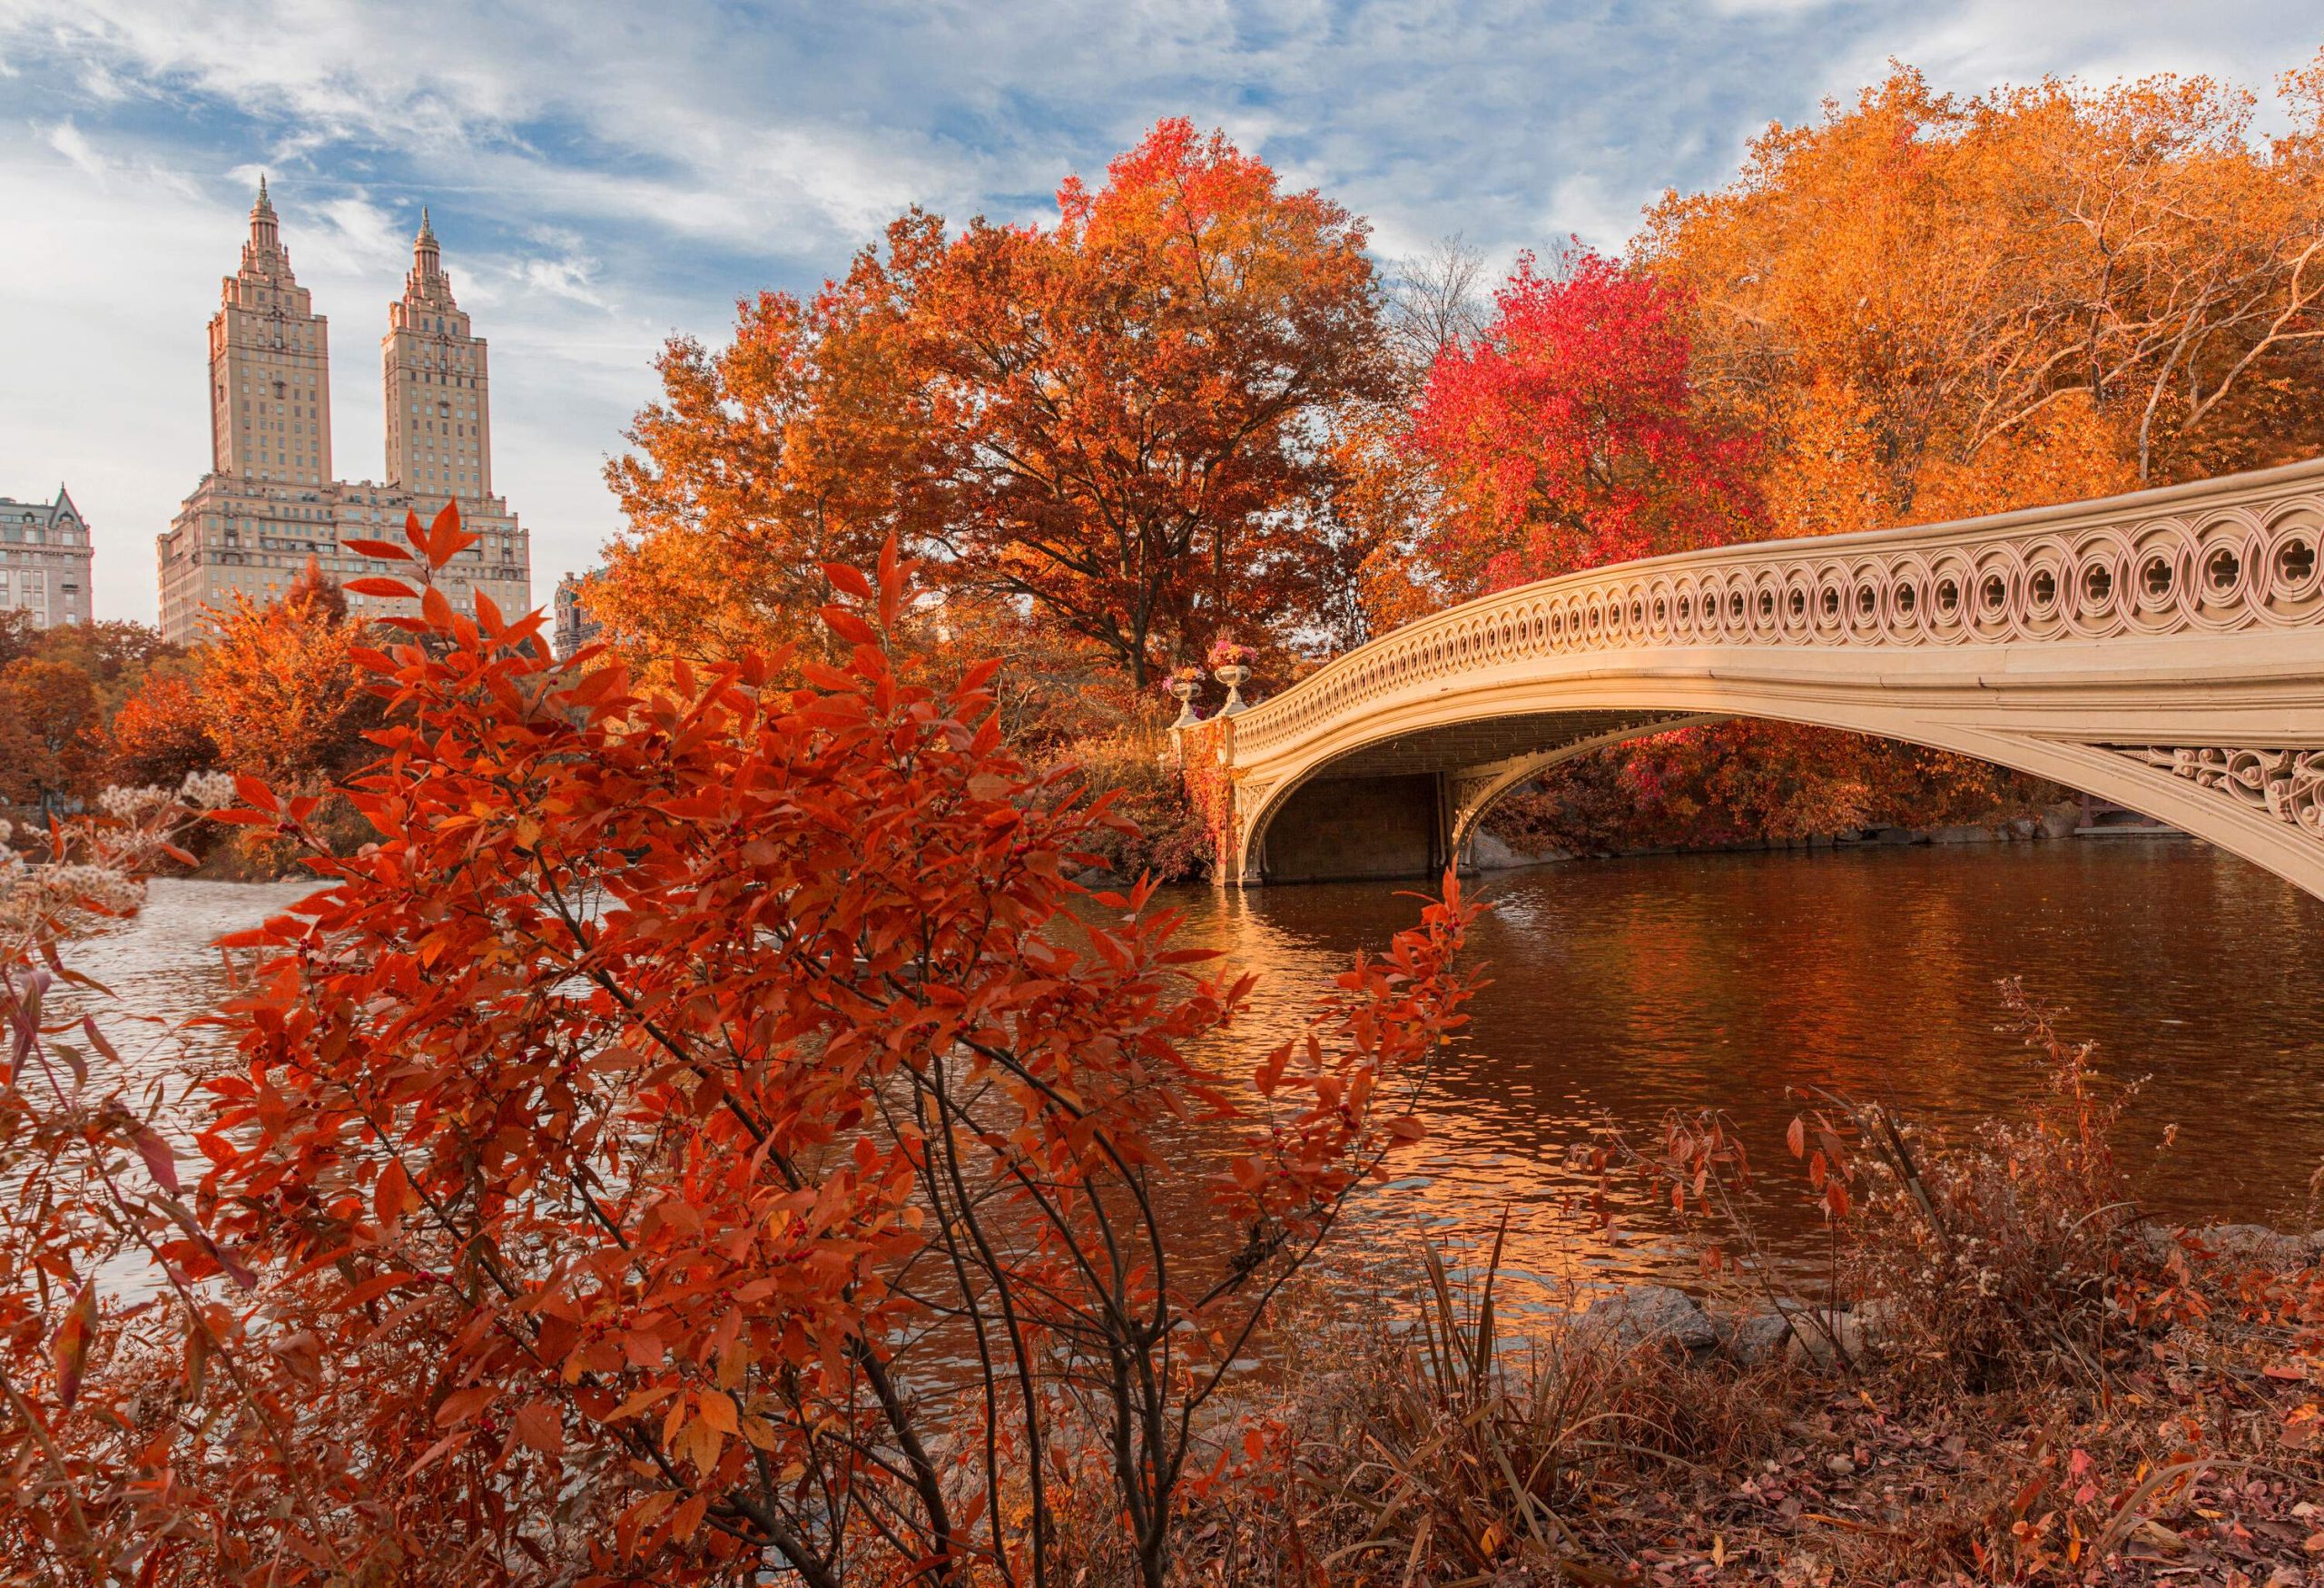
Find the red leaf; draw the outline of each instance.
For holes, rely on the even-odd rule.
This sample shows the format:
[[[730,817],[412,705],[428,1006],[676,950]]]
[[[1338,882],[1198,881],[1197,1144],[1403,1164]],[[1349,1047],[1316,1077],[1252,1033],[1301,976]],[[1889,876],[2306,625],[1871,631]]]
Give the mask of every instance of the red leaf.
[[[84,1282],[53,1344],[58,1400],[68,1410],[78,1396],[82,1385],[87,1354],[96,1328],[96,1302],[93,1281]]]
[[[438,1440],[406,1469],[404,1475],[409,1478],[444,1455],[468,1443],[474,1437],[474,1430],[458,1430]]]
[[[878,566],[880,591],[880,619],[882,626],[892,628],[899,620],[904,588],[904,569],[901,562],[896,537],[891,531],[883,541]]]
[[[341,543],[346,547],[361,555],[382,560],[411,561],[409,551],[390,542],[366,538],[347,539]]]
[[[1292,1044],[1286,1041],[1276,1048],[1263,1060],[1255,1074],[1254,1084],[1262,1096],[1272,1096],[1280,1083],[1281,1078],[1292,1054]]]
[[[172,1196],[179,1194],[181,1189],[175,1169],[173,1152],[164,1139],[150,1128],[140,1128],[133,1137],[135,1146],[150,1174],[160,1188]]]
[[[514,1432],[523,1443],[544,1455],[562,1456],[565,1445],[564,1432],[558,1410],[553,1402],[543,1399],[534,1401],[518,1409],[513,1418]]]
[[[400,1159],[390,1159],[380,1174],[374,1189],[373,1203],[375,1212],[381,1224],[391,1224],[420,1202]]]
[[[419,593],[402,581],[379,576],[368,576],[348,580],[343,588],[352,593],[389,597],[415,598]]]
[[[876,646],[879,638],[875,630],[859,616],[846,607],[827,604],[822,609],[822,617],[826,626],[833,633],[852,645]]]
[[[472,1386],[456,1391],[447,1396],[436,1412],[435,1420],[436,1425],[448,1428],[468,1420],[497,1398],[500,1392],[498,1386],[487,1385]]]
[[[456,502],[448,500],[436,515],[427,533],[426,553],[431,568],[439,569],[445,567],[466,547],[476,542],[477,538],[465,536],[461,532],[460,515]]]
[[[822,565],[822,570],[828,580],[843,593],[860,600],[869,601],[874,597],[873,586],[862,571],[843,564],[827,563]]]

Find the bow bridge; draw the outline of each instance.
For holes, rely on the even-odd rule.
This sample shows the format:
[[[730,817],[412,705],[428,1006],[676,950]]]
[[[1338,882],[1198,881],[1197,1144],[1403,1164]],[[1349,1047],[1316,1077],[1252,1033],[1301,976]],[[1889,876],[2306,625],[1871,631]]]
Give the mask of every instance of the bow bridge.
[[[1227,883],[1433,875],[1458,854],[1494,800],[1561,759],[1640,735],[1744,716],[1857,731],[1961,753],[2039,775],[2166,821],[2324,897],[2324,460],[2113,498],[1928,527],[1724,547],[1620,565],[1517,587],[1447,610],[1353,650],[1273,699],[1188,732],[1184,753],[1219,764],[1228,781],[1219,870]]]

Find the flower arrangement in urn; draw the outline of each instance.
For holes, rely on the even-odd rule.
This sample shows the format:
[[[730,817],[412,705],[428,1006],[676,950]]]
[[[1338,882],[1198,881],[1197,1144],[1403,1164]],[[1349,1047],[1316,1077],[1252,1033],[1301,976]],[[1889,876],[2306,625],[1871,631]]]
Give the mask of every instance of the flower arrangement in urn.
[[[1228,635],[1222,635],[1213,641],[1207,658],[1214,678],[1227,686],[1228,695],[1220,715],[1232,715],[1242,711],[1246,705],[1239,694],[1239,686],[1250,677],[1252,665],[1257,660],[1257,653],[1253,647],[1240,643]]]
[[[1192,725],[1201,720],[1193,710],[1192,700],[1199,692],[1205,681],[1205,675],[1201,667],[1189,664],[1183,664],[1171,669],[1163,678],[1161,685],[1164,693],[1179,701],[1181,706],[1179,716],[1170,726],[1175,729]]]

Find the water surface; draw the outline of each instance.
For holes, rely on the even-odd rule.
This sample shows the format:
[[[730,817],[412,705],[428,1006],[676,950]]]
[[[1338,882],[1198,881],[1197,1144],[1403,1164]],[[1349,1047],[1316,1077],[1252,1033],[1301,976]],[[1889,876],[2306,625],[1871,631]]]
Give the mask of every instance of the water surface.
[[[1762,1172],[1766,1231],[1777,1251],[1804,1263],[1823,1248],[1780,1142],[1803,1092],[1821,1088],[1892,1103],[1929,1124],[1958,1132],[2024,1103],[2040,1077],[2004,1020],[1993,983],[2012,974],[2062,1013],[2068,1033],[2097,1040],[2108,1071],[2148,1078],[2124,1144],[2147,1204],[2174,1220],[2290,1218],[2324,1153],[2324,903],[2193,841],[2115,840],[1651,859],[1551,866],[1479,881],[1474,892],[1493,905],[1472,941],[1493,981],[1474,1004],[1474,1024],[1445,1062],[1428,1109],[1431,1138],[1397,1162],[1398,1180],[1373,1196],[1354,1229],[1355,1254],[1404,1263],[1418,1232],[1471,1255],[1506,1215],[1512,1267],[1536,1290],[1687,1270],[1660,1211],[1635,1197],[1610,1236],[1575,1204],[1595,1182],[1569,1161],[1603,1120],[1647,1136],[1667,1110],[1717,1107],[1734,1119]],[[1420,909],[1401,885],[1354,883],[1180,893],[1193,936],[1263,975],[1256,1003],[1236,1040],[1252,1057],[1298,1027],[1307,1003],[1359,947],[1380,947]],[[75,962],[122,994],[121,1007],[179,1021],[207,1009],[223,983],[212,938],[278,912],[308,886],[160,882],[143,916],[81,946]],[[204,1057],[153,1026],[122,1047],[146,1075],[182,1073]],[[1206,1222],[1188,1188],[1178,1218]],[[1196,1158],[1226,1147],[1208,1137],[1187,1146]],[[2175,1147],[2156,1153],[2165,1125],[2178,1126]]]
[[[1687,1268],[1689,1260],[1658,1239],[1669,1223],[1640,1198],[1610,1242],[1573,1205],[1596,1181],[1569,1161],[1603,1120],[1647,1139],[1669,1109],[1718,1108],[1736,1122],[1760,1173],[1768,1235],[1792,1258],[1815,1259],[1825,1243],[1782,1146],[1786,1125],[1817,1088],[1886,1103],[1955,1135],[2024,1105],[2042,1084],[1996,994],[1996,981],[2016,975],[2076,1039],[2096,1039],[2102,1070],[2144,1080],[2122,1143],[2142,1199],[2159,1216],[2182,1221],[2299,1218],[2324,1141],[2324,902],[2192,840],[2112,839],[2024,844],[1669,857],[1549,866],[1480,880],[1473,893],[1492,904],[1472,941],[1494,981],[1473,1004],[1474,1024],[1444,1066],[1430,1113],[1431,1140],[1399,1166],[1405,1178],[1366,1221],[1383,1241],[1401,1218],[1472,1249],[1507,1210],[1516,1262],[1534,1275],[1629,1277]],[[1191,897],[1194,932],[1263,974],[1256,1025],[1271,1033],[1295,1029],[1303,1003],[1348,956],[1415,920],[1419,904],[1392,885],[1331,883]],[[2175,1146],[2158,1153],[2166,1125],[2177,1126]]]

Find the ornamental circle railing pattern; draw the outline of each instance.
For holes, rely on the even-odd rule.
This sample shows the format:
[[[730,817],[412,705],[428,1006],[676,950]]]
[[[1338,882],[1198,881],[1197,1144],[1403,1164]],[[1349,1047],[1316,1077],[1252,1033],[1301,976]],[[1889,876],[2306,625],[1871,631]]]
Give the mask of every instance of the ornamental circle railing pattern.
[[[2265,499],[2108,518],[2103,502],[2084,514],[1981,538],[1961,526],[1717,548],[1545,580],[1471,602],[1374,641],[1236,719],[1238,762],[1419,683],[1530,657],[1662,646],[1925,646],[2013,644],[2302,626],[2324,622],[2324,501],[2305,469],[2302,487]]]

